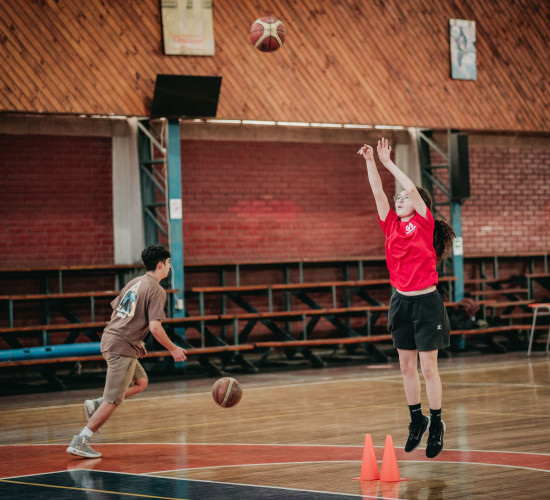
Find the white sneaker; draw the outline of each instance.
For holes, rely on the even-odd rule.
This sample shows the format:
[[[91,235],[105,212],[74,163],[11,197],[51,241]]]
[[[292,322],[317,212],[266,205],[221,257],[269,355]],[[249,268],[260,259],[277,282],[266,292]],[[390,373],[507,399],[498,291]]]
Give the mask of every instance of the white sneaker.
[[[102,456],[102,454],[92,449],[89,445],[89,440],[86,436],[74,435],[71,443],[67,449],[67,453],[82,457],[89,458],[98,458]]]

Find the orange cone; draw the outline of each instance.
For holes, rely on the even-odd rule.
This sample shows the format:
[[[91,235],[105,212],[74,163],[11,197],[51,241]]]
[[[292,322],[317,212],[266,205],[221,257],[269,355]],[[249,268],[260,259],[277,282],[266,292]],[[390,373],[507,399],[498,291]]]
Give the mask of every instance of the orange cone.
[[[380,481],[397,482],[402,480],[400,477],[392,436],[387,434],[386,438],[383,457],[382,466],[380,477]]]
[[[376,480],[380,479],[380,474],[377,461],[374,450],[371,436],[370,434],[366,434],[365,439],[360,477],[353,480],[369,481]]]

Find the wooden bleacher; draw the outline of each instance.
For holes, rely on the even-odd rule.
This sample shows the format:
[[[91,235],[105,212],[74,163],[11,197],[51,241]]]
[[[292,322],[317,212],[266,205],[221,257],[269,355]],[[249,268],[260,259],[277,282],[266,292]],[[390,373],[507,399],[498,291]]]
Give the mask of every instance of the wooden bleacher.
[[[14,267],[0,268],[0,295],[18,294],[38,294],[61,293],[73,290],[74,282],[90,281],[95,279],[104,285],[100,289],[119,289],[132,278],[143,272],[143,265],[139,264],[124,265],[118,264],[101,264],[97,265],[78,265],[44,266]]]
[[[73,343],[78,335],[73,332],[78,331],[86,332],[87,336],[91,338],[89,332],[94,329],[93,325],[105,325],[104,321],[96,323],[96,301],[104,299],[103,304],[110,312],[110,302],[121,292],[114,290],[100,291],[72,292],[44,294],[24,294],[4,295],[0,296],[0,307],[7,306],[8,314],[8,327],[0,327],[0,337],[13,348],[23,347],[17,339],[17,335],[25,334],[29,337],[41,335],[43,340],[41,345],[48,345],[47,336],[53,332],[70,331],[69,336],[65,339],[64,343]],[[29,304],[35,309],[37,303],[42,305],[44,312],[45,324],[39,324],[15,326],[14,304]],[[86,301],[89,307],[89,320],[82,321],[69,306]],[[59,309],[69,323],[57,323],[51,324],[50,319],[51,308]],[[174,289],[166,289],[167,297],[178,291]]]
[[[44,309],[44,315],[46,319],[46,323],[49,323],[49,314],[51,306],[59,303],[65,303],[81,301],[86,301],[89,306],[89,313],[91,321],[95,321],[96,299],[103,299],[112,300],[118,295],[119,291],[111,290],[103,291],[78,292],[64,293],[38,294],[24,294],[0,295],[0,307],[7,306],[9,321],[8,326],[13,328],[15,320],[14,306],[17,304],[27,303],[33,303],[33,305],[40,303]]]
[[[384,257],[377,256],[369,258],[323,259],[255,262],[197,263],[185,267],[191,276],[211,275],[206,281],[186,279],[186,318],[167,318],[165,326],[173,338],[188,351],[189,357],[199,359],[202,364],[216,371],[210,359],[217,355],[224,363],[236,357],[245,369],[256,370],[274,349],[301,354],[315,366],[324,366],[323,360],[311,350],[322,347],[354,349],[359,346],[378,360],[388,359],[383,350],[392,349],[390,336],[384,330],[391,289],[386,273]],[[489,320],[501,316],[507,323],[474,330],[453,330],[452,335],[481,338],[490,346],[495,335],[522,334],[529,330],[527,306],[533,300],[531,292],[535,285],[546,284],[549,277],[547,272],[511,273],[505,276],[496,273],[498,258],[477,256],[472,260],[479,269],[488,270],[478,262],[492,261],[493,276],[483,274],[465,279],[466,292],[481,304]],[[0,337],[13,343],[13,338],[38,337],[46,346],[52,333],[67,335],[66,340],[97,341],[107,321],[86,321],[82,323],[15,325],[13,315],[6,326],[0,327]],[[62,293],[7,294],[0,296],[0,301],[13,304],[35,301],[79,300],[90,301],[90,309],[95,300],[101,298],[112,299],[118,292],[111,290],[73,293],[73,297]],[[39,278],[45,272],[50,278],[41,282],[51,286],[53,279],[61,290],[70,273],[97,273],[95,266],[64,266],[60,268],[29,268],[23,272]],[[64,363],[102,360],[101,355],[70,358],[63,357],[0,363],[1,367]],[[123,273],[141,271],[138,266],[101,266],[99,272],[111,273],[119,282]],[[279,275],[267,283],[240,284],[265,272]],[[453,277],[443,276],[439,279],[449,300],[452,295]],[[261,355],[260,361],[254,365],[245,359],[242,353]],[[169,352],[156,350],[148,355],[151,359],[169,357]],[[14,276],[20,270],[0,269],[0,276]],[[324,272],[322,279],[308,282],[319,268]],[[454,307],[454,303],[447,299],[447,307]],[[212,282],[212,274],[217,284],[203,284]],[[366,274],[376,276],[366,280]],[[548,327],[540,325],[537,330]]]
[[[286,259],[254,261],[206,262],[185,262],[185,275],[191,277],[203,274],[213,274],[217,277],[217,285],[224,286],[231,284],[239,287],[251,275],[255,275],[267,272],[278,275],[279,279],[270,279],[269,282],[280,282],[284,283],[312,281],[311,275],[327,269],[336,271],[342,280],[356,279],[361,280],[366,279],[366,273],[371,274],[373,269],[382,269],[385,277],[387,274],[384,255],[369,256],[322,258]],[[325,281],[316,277],[314,281]]]
[[[199,297],[199,313],[204,315],[204,295],[215,294],[228,297],[240,305],[246,310],[250,309],[243,296],[263,294],[267,296],[269,311],[273,311],[273,295],[278,292],[288,292],[299,298],[303,302],[311,304],[315,302],[305,293],[330,292],[332,307],[337,307],[337,291],[353,292],[364,300],[371,304],[380,304],[378,300],[368,294],[368,289],[378,288],[387,292],[391,290],[390,279],[384,279],[327,281],[306,283],[302,282],[296,283],[282,283],[240,286],[220,286],[192,287],[191,292]],[[452,283],[457,278],[450,276],[442,276],[439,283],[446,283],[452,287]]]
[[[352,344],[364,344],[373,346],[381,343],[391,346],[391,334],[378,335],[300,339],[269,340],[232,344],[199,347],[185,346],[188,357],[218,355],[226,353],[240,353],[244,351],[254,351],[278,348],[285,350],[297,350],[316,367],[325,366],[324,362],[310,352],[308,348],[323,346],[339,347]],[[494,340],[495,335],[511,332],[527,332],[531,330],[531,324],[518,324],[516,325],[505,325],[476,329],[453,330],[450,335],[455,336],[461,335],[482,337],[487,345],[495,347],[502,351],[506,350],[503,346]],[[98,361],[103,361],[102,355],[88,355],[84,356],[69,356],[22,360],[12,360],[0,361],[0,368],[6,368],[18,366],[31,366],[47,364],[57,364]],[[170,358],[169,352],[165,350],[148,353],[147,358]],[[189,318],[188,323],[204,321],[223,321],[228,318],[210,317],[206,318]],[[106,323],[97,323],[85,327],[102,329]],[[535,331],[547,331],[548,327],[544,325],[536,325]],[[380,360],[388,360],[387,356],[382,354],[376,357]],[[266,360],[265,353],[259,364]],[[186,322],[177,321],[176,324],[185,324]],[[220,370],[214,369],[215,373],[222,373]]]

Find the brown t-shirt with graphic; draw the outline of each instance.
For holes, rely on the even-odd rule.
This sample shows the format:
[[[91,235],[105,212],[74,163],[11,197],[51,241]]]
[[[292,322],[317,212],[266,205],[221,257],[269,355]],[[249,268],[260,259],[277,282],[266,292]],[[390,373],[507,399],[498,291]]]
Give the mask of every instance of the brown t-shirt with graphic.
[[[155,278],[145,274],[134,279],[125,286],[117,298],[111,302],[113,312],[109,323],[103,333],[101,341],[101,351],[124,356],[138,358],[139,346],[149,330],[149,322],[154,320],[163,321],[166,317],[164,310],[166,299],[166,292]]]

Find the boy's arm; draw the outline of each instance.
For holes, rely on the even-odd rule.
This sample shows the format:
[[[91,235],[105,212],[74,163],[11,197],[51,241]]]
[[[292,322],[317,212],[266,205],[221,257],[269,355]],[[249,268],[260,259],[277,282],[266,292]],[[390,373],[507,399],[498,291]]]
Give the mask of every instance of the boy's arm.
[[[178,346],[172,342],[166,333],[160,321],[156,320],[149,321],[149,327],[152,334],[158,342],[166,348],[171,354],[175,361],[183,361],[187,359],[186,354],[186,350]]]

